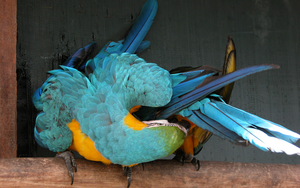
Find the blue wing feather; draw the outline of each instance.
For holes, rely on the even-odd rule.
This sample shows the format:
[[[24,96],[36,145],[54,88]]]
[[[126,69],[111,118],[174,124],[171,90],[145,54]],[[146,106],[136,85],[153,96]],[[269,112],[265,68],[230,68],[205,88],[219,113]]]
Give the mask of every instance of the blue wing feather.
[[[173,94],[172,99],[174,99],[180,97],[182,95],[192,91],[208,77],[209,77],[215,74],[214,72],[212,73],[211,73],[195,78],[179,84],[173,87]],[[188,77],[187,78],[188,80]]]
[[[94,41],[86,46],[78,50],[67,59],[67,60],[62,64],[66,66],[75,68],[79,70],[80,71],[84,71],[85,65],[86,62],[88,57],[94,48],[94,47],[96,43]]]
[[[141,43],[136,50],[135,53],[139,53],[143,51],[150,46],[151,42],[150,44],[150,41],[142,41]]]
[[[125,39],[125,40],[121,49],[122,52],[135,53],[137,49],[147,33],[151,26],[154,18],[156,14],[158,5],[156,0],[148,0],[143,7],[139,16],[136,20]]]
[[[150,28],[152,24],[154,18],[156,14],[158,5],[156,0],[148,0],[143,7],[139,16],[134,23],[128,33],[125,39],[117,41],[118,42],[111,41],[106,44],[96,56],[93,60],[90,60],[85,68],[86,76],[93,72],[96,68],[97,62],[113,53],[120,54],[126,52],[133,54],[134,53],[138,53],[150,46],[150,41],[143,41],[143,40]]]
[[[201,86],[190,92],[185,95],[173,98],[165,107],[167,107],[160,111],[157,115],[158,118],[166,118],[178,112],[191,105],[195,102],[202,99],[208,95],[221,88],[230,83],[247,76],[255,73],[271,69],[279,68],[279,66],[275,65],[256,65],[258,66],[253,66],[241,69],[236,71],[229,74],[216,77],[208,77],[212,79],[212,82],[210,79],[209,82],[203,83]]]

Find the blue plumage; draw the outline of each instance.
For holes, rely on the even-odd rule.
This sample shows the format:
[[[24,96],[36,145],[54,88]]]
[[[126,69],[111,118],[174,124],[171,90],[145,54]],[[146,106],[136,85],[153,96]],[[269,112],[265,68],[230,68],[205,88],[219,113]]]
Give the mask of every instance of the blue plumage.
[[[252,74],[266,70],[272,69],[275,68],[279,68],[279,66],[275,65],[258,65],[256,66],[248,67],[231,73],[226,75],[224,75],[217,77],[208,77],[208,80],[199,87],[190,92],[187,89],[187,94],[181,97],[177,97],[171,99],[173,100],[165,106],[167,107],[158,113],[157,117],[160,118],[165,118],[169,117],[177,112],[178,112],[191,105],[195,102],[201,99],[219,89],[237,80]],[[192,89],[195,87],[193,82],[191,82],[190,86]],[[203,77],[207,78],[207,75],[203,75]],[[182,85],[182,87],[186,87],[188,86]],[[199,82],[199,86],[201,83],[203,82]],[[177,90],[181,90],[178,87]]]
[[[122,47],[120,51],[122,52],[135,53],[140,44],[148,31],[149,30],[154,18],[156,14],[158,5],[156,0],[148,0],[143,7],[140,15],[136,20],[134,24],[126,37]],[[137,44],[139,45],[134,45]]]
[[[274,123],[244,111],[231,106],[221,101],[217,101],[213,99],[206,98],[196,103],[195,103],[187,109],[183,110],[180,114],[186,117],[194,116],[191,114],[194,114],[202,119],[207,122],[208,126],[212,126],[212,128],[206,127],[209,130],[214,133],[218,132],[214,130],[211,130],[218,126],[209,121],[213,120],[221,124],[225,128],[229,130],[229,134],[236,133],[240,137],[241,137],[245,140],[247,140],[252,144],[264,151],[280,152],[284,152],[289,155],[294,154],[300,155],[300,149],[292,144],[296,142],[300,137],[300,135]],[[203,127],[201,122],[200,121],[199,126]],[[236,142],[241,142],[240,138],[238,141]],[[223,131],[222,129],[222,134],[225,135]],[[226,138],[226,137],[221,135],[221,137]]]
[[[87,78],[81,73],[77,70],[72,68],[62,66],[63,70],[50,71],[53,75],[47,79],[45,83],[41,88],[42,92],[36,106],[43,107],[38,110],[42,110],[36,118],[35,137],[37,141],[43,147],[48,147],[52,151],[57,152],[66,150],[70,146],[72,142],[72,133],[66,125],[70,122],[73,118],[72,110],[74,105],[77,101],[72,100],[71,95],[75,95],[80,97],[82,89],[89,86]]]
[[[93,42],[88,45],[78,50],[73,54],[65,61],[63,65],[70,67],[75,68],[80,71],[84,72],[85,66],[86,66],[86,62],[89,58],[89,56],[93,49],[96,43],[94,42]]]
[[[135,21],[125,38],[116,42],[112,41],[108,42],[101,50],[97,55],[96,58],[100,58],[101,59],[109,55],[110,54],[115,53],[120,54],[126,52],[133,54],[134,53],[138,53],[144,50],[150,46],[150,42],[148,41],[143,41],[143,40],[150,28],[157,11],[158,5],[156,0],[148,0],[143,7],[139,16]],[[92,63],[94,62],[90,62],[88,63]]]
[[[220,123],[211,118],[208,117],[196,109],[191,110],[191,108],[188,108],[178,113],[184,117],[188,117],[189,120],[200,127],[205,130],[207,130],[215,135],[216,135],[224,139],[226,139],[236,144],[247,145],[248,145],[247,141],[245,140],[240,136],[236,133],[232,131],[225,127]],[[204,99],[202,100],[204,101],[208,98]]]
[[[95,88],[95,92],[87,93],[77,99],[76,110],[74,114],[75,118],[81,125],[81,130],[91,138],[95,143],[96,148],[108,159],[117,164],[127,165],[154,160],[158,157],[162,157],[171,152],[162,148],[168,147],[164,144],[158,144],[168,142],[166,137],[159,137],[165,132],[154,129],[144,129],[140,131],[133,130],[124,124],[123,120],[127,115],[132,107],[136,105],[155,106],[164,106],[170,99],[172,94],[170,74],[165,70],[152,63],[147,63],[142,59],[132,54],[125,53],[120,55],[113,54],[101,60],[97,63],[96,68],[93,73],[89,75],[89,79]],[[151,140],[144,139],[147,135],[151,135]],[[150,150],[145,151],[145,147],[149,147]],[[163,96],[158,98],[157,95]]]

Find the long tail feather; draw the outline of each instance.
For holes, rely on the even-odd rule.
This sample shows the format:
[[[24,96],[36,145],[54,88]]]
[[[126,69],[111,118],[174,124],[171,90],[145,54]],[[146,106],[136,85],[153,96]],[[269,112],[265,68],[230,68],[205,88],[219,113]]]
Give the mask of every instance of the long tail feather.
[[[156,14],[158,5],[156,0],[148,0],[143,7],[139,16],[134,23],[127,36],[126,37],[122,47],[121,50],[123,52],[135,53],[137,49],[147,33],[150,28],[151,25]]]
[[[218,122],[208,117],[202,113],[198,110],[194,110],[196,111],[191,111],[191,115],[187,118],[190,120],[195,124],[203,129],[207,130],[220,137],[224,139],[227,139],[232,142],[240,145],[246,146],[248,145],[248,141],[244,140],[241,136],[238,135],[234,132],[228,129],[222,125]]]
[[[222,75],[223,75],[236,71],[236,52],[234,43],[231,37],[232,36],[228,36],[228,42],[226,47],[224,64],[223,67],[222,71]],[[234,86],[234,83],[230,83],[222,88],[218,93],[218,94],[222,96],[224,101],[227,103],[228,103]]]
[[[200,86],[191,92],[183,96],[180,96],[176,98],[173,98],[166,106],[166,108],[162,109],[157,115],[158,118],[166,118],[180,111],[189,106],[195,102],[200,100],[207,96],[208,95],[221,88],[228,84],[233,82],[237,80],[252,74],[263,71],[272,69],[279,68],[279,66],[270,64],[271,65],[258,65],[245,68],[238,70],[226,75],[210,77],[205,80]]]
[[[216,101],[214,101],[217,107],[223,111],[227,114],[231,114],[231,116],[236,117],[247,123],[253,126],[251,127],[257,129],[265,130],[265,133],[268,133],[286,141],[291,143],[295,143],[299,138],[300,140],[300,135],[282,126],[277,124],[270,121],[268,121],[259,117],[244,111],[236,108],[224,103]]]
[[[231,106],[223,102],[217,101],[207,98],[201,101],[200,100],[199,110],[202,114],[215,121],[219,123],[219,124],[212,123],[208,121],[205,121],[213,127],[211,130],[212,133],[216,133],[215,129],[220,124],[229,130],[235,133],[260,149],[264,151],[270,151],[279,153],[283,152],[289,155],[295,154],[300,155],[300,148],[299,148],[292,144],[293,143],[300,139],[300,135],[284,127],[259,117],[239,109]]]

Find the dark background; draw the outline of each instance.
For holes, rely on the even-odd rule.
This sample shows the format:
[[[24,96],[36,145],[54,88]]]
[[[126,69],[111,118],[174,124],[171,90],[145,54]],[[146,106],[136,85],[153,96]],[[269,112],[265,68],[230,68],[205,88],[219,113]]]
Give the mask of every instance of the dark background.
[[[154,62],[168,70],[175,67],[186,65],[196,66],[206,64],[222,69],[224,54],[228,34],[234,39],[237,50],[237,69],[256,64],[271,63],[281,65],[280,69],[261,73],[248,77],[236,82],[230,104],[287,127],[300,133],[300,117],[299,113],[300,105],[300,16],[299,12],[300,0],[251,0],[247,1],[229,0],[181,0],[158,0],[159,8],[154,22],[146,38],[152,42],[150,48],[139,55],[149,62]],[[75,0],[71,1],[55,0],[18,0],[18,42],[17,46],[18,56],[17,62],[18,88],[18,156],[54,156],[54,154],[36,146],[33,137],[33,130],[36,113],[31,101],[32,94],[47,78],[46,72],[52,69],[56,69],[71,54],[76,50],[93,41],[97,42],[95,53],[110,40],[120,40],[136,18],[146,0]],[[234,145],[227,141],[213,136],[198,156],[199,160],[300,164],[300,156],[289,156],[264,152],[251,146],[246,148]]]

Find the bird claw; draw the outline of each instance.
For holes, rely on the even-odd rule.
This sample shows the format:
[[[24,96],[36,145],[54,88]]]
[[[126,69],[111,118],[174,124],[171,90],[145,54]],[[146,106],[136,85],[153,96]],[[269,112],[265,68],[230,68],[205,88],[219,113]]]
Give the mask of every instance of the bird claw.
[[[174,156],[173,160],[177,160],[178,162],[182,163],[182,167],[185,163],[185,159],[183,155],[175,155],[175,158]]]
[[[200,161],[196,158],[190,155],[186,156],[187,155],[179,155],[181,154],[177,155],[172,159],[174,159],[182,163],[182,167],[186,162],[191,162],[196,168],[197,172],[199,170],[201,165],[200,166]]]
[[[192,158],[191,163],[195,166],[197,171],[199,171],[199,170],[201,166],[200,162],[197,158],[193,157],[193,160]]]
[[[69,175],[71,178],[71,185],[73,184],[74,178],[74,171],[77,172],[77,166],[75,161],[75,157],[73,153],[70,151],[64,151],[66,152],[57,153],[55,157],[63,158],[64,160],[69,173]]]
[[[181,159],[182,165],[182,167],[185,163],[185,159],[183,158]]]
[[[124,175],[127,174],[127,178],[128,182],[127,188],[129,188],[131,183],[132,177],[132,167],[127,167],[126,165],[124,168]]]

